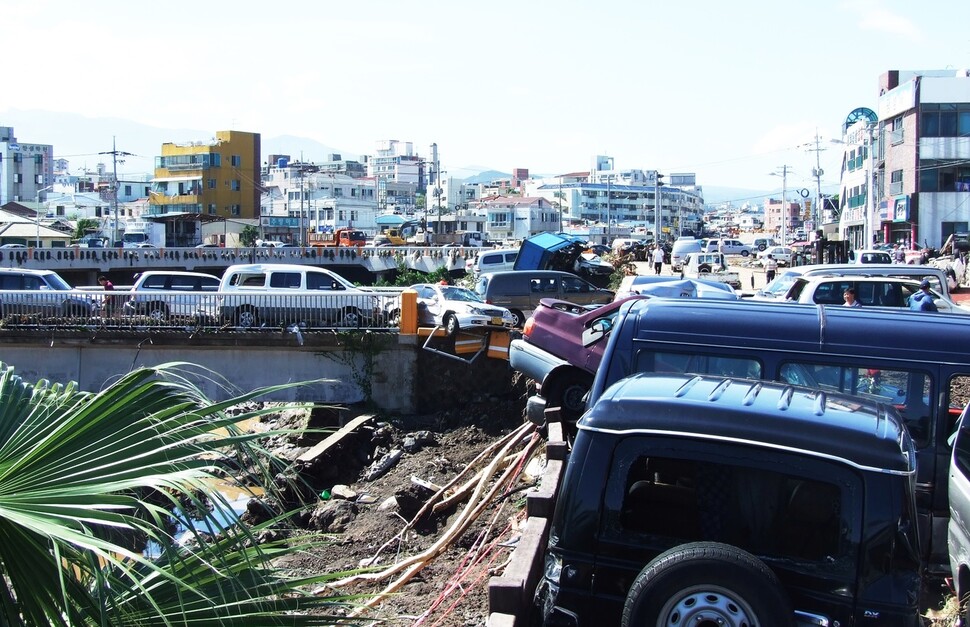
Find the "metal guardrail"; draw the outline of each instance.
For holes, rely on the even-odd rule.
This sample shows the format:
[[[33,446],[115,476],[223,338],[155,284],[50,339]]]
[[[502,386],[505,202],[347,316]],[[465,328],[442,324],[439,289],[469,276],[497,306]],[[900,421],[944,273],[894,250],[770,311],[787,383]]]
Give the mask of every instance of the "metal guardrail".
[[[225,329],[254,331],[265,330],[277,331],[297,327],[302,330],[369,329],[399,329],[402,290],[395,288],[374,288],[367,291],[290,292],[277,290],[246,290],[219,292],[140,291],[113,290],[109,292],[85,290],[59,291],[0,291],[0,326],[7,328],[75,329],[82,327],[176,330]]]

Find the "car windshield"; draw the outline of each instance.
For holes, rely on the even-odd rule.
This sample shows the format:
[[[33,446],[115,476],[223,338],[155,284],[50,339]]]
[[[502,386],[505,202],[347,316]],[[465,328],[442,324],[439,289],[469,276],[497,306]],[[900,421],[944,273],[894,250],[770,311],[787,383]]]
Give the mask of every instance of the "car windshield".
[[[46,277],[46,282],[50,285],[51,289],[58,290],[69,290],[73,289],[63,278],[56,274],[51,274]]]
[[[481,298],[474,292],[466,288],[449,286],[440,289],[445,300],[467,302],[483,302]]]
[[[760,293],[762,296],[779,297],[785,296],[794,283],[799,278],[799,274],[793,273],[784,273],[766,286]]]

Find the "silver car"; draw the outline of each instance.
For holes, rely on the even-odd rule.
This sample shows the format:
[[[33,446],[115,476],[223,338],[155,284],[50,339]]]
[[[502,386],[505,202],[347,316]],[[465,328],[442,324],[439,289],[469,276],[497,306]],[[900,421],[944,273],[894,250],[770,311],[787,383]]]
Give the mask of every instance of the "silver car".
[[[124,305],[126,315],[144,315],[156,322],[162,322],[174,316],[194,316],[205,303],[212,300],[220,285],[220,277],[205,273],[173,271],[147,271],[137,275],[130,296]]]
[[[508,309],[486,303],[474,292],[466,288],[451,285],[431,284],[417,284],[409,287],[417,292],[418,321],[420,326],[438,326],[444,328],[448,336],[454,336],[460,329],[477,328],[515,328],[516,320]]]
[[[45,270],[17,269],[4,268],[0,270],[0,317],[11,315],[25,315],[51,317],[88,317],[94,315],[100,308],[99,296],[93,293],[76,290],[54,271]]]

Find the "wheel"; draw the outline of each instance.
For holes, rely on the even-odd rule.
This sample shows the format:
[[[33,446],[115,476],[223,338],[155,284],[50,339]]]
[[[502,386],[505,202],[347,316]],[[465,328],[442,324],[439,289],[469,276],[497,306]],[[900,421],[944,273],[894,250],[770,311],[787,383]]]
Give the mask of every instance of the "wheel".
[[[255,309],[248,307],[244,307],[237,310],[234,317],[235,326],[243,328],[252,328],[258,324],[258,317]]]
[[[353,307],[349,307],[342,312],[342,316],[340,320],[340,326],[355,328],[362,326],[363,318],[360,313],[359,310]]]
[[[740,254],[741,254],[742,257],[748,257],[750,253],[748,250],[742,250]]]
[[[766,249],[767,245],[763,243],[762,243],[758,245],[758,249],[759,251],[763,251]]]
[[[401,309],[393,309],[388,315],[388,324],[391,326],[400,326],[401,320]]]
[[[158,323],[164,322],[169,319],[169,311],[167,306],[163,303],[150,303],[146,309],[146,314],[150,321]]]
[[[776,575],[760,560],[747,552],[732,546],[713,542],[697,542],[678,546],[662,554],[649,563],[636,578],[626,598],[621,621],[621,626],[648,625],[667,627],[694,625],[717,625],[727,627],[793,626],[793,609]]]
[[[90,310],[85,306],[79,303],[73,302],[69,302],[63,304],[62,311],[62,317],[67,318],[75,318],[86,317],[90,315]]]
[[[513,309],[509,310],[512,315],[514,322],[514,328],[523,328],[525,321],[525,317],[521,311]]]
[[[698,267],[698,273],[710,273],[712,269],[710,265],[706,264],[703,264]]]
[[[565,373],[555,381],[551,382],[551,389],[546,399],[549,407],[560,407],[560,412],[563,420],[571,422],[577,421],[585,410],[585,397],[592,385],[592,377],[578,372],[571,371]]]
[[[450,314],[446,314],[444,319],[443,324],[446,334],[450,337],[454,336],[458,332],[459,328],[459,324],[457,319],[454,314],[448,313]]]

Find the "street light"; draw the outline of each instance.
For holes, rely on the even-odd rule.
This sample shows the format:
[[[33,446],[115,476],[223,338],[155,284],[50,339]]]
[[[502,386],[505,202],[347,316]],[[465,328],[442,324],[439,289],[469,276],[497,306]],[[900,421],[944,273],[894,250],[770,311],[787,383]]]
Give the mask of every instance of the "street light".
[[[788,169],[787,165],[782,165],[782,173],[769,173],[773,176],[780,176],[783,178],[782,201],[780,238],[783,246],[787,244],[787,213],[788,209],[786,195],[787,197],[787,177]]]
[[[662,186],[665,184],[661,181],[665,176],[657,172],[656,177],[655,227],[654,241],[655,245],[659,245],[660,241],[661,227],[662,199]]]
[[[39,212],[35,215],[36,225],[36,235],[35,248],[41,248],[40,235],[40,214]],[[52,190],[54,186],[51,185],[38,190],[35,195],[35,204],[39,205],[40,201],[40,194],[46,191]],[[45,216],[46,214],[46,202],[45,204]]]

